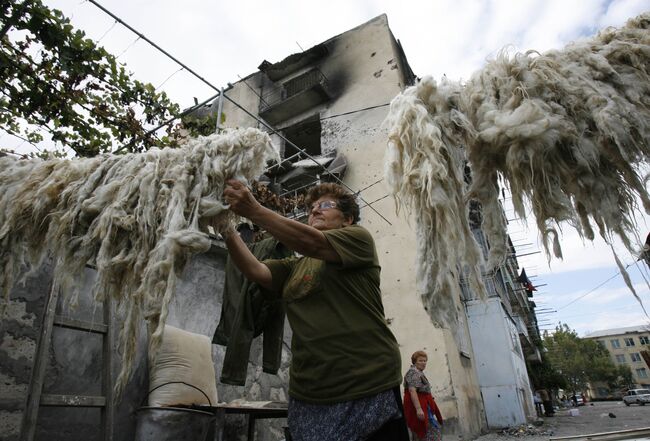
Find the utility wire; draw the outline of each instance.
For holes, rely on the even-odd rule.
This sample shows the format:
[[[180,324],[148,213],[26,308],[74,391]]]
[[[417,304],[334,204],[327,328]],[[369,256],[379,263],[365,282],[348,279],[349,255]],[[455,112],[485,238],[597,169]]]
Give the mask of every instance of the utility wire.
[[[635,260],[634,263],[637,268],[637,269],[646,283],[649,289],[650,287],[650,282],[649,282],[645,272],[644,272],[642,268],[639,264],[638,262],[640,259],[639,260]]]
[[[614,308],[609,308],[605,311],[595,312],[585,313],[566,315],[560,315],[559,318],[569,318],[582,316],[595,315],[599,315],[606,314],[611,311],[619,310],[624,309],[628,309],[635,306],[638,306],[638,303],[634,303],[636,304],[626,305]]]
[[[558,311],[563,309],[583,298],[592,293],[610,281],[617,277],[621,274],[621,273],[620,269],[618,272],[611,277],[601,283],[575,299],[565,305],[561,307],[557,308]],[[632,264],[628,264],[625,268],[625,269],[629,268]]]
[[[386,104],[377,105],[368,107],[361,109],[351,111],[322,118],[319,120],[321,121],[338,117],[352,114],[360,112],[374,109],[383,107],[388,106],[391,104],[389,103],[384,103]]]
[[[365,187],[359,190],[358,191],[358,192],[362,192],[366,190],[383,181],[383,178],[380,179]]]
[[[366,205],[360,207],[360,209],[362,209],[368,206],[371,206],[372,209],[372,204],[373,204],[382,200],[390,196],[390,194],[387,194],[383,196],[374,200],[371,202],[365,202]]]

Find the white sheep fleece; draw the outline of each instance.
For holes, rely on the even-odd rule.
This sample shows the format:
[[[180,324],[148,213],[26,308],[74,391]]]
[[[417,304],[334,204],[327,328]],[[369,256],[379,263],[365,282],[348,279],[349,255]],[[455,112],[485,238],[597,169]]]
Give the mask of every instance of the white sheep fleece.
[[[386,178],[398,204],[414,209],[418,225],[418,241],[421,245],[419,279],[430,292],[426,296],[446,295],[439,290],[448,275],[458,273],[457,265],[468,264],[478,277],[477,252],[468,224],[465,203],[471,198],[482,205],[483,228],[491,246],[486,269],[494,269],[504,260],[507,251],[505,219],[499,202],[500,184],[509,187],[516,213],[522,220],[527,217],[526,204],[532,209],[547,255],[562,256],[557,232],[563,224],[568,224],[589,240],[594,240],[594,225],[609,244],[615,233],[632,252],[639,242],[634,217],[637,206],[634,197],[639,197],[646,212],[650,212],[650,200],[638,166],[647,163],[650,147],[650,12],[628,21],[621,29],[607,28],[591,39],[574,42],[563,49],[540,54],[534,51],[510,55],[504,50],[464,84],[443,79],[438,83],[428,76],[393,99],[386,123],[390,130],[386,159]],[[469,162],[473,179],[468,189],[464,188],[462,169],[465,157]]]
[[[99,302],[112,295],[126,316],[119,340],[123,355],[123,364],[116,386],[118,397],[130,377],[136,348],[137,334],[142,317],[147,320],[149,335],[149,355],[155,357],[168,311],[167,306],[174,293],[177,278],[191,255],[209,250],[210,244],[206,226],[211,225],[220,232],[237,219],[221,201],[226,179],[235,178],[248,182],[263,173],[268,159],[279,159],[268,135],[250,127],[190,140],[179,148],[153,148],[141,154],[107,155],[90,158],[39,160],[20,160],[7,157],[0,158],[0,293],[6,306],[11,287],[26,267],[35,271],[48,255],[54,263],[54,284],[65,293],[71,293],[70,301],[74,304],[87,263],[96,266],[97,273],[92,293]]]

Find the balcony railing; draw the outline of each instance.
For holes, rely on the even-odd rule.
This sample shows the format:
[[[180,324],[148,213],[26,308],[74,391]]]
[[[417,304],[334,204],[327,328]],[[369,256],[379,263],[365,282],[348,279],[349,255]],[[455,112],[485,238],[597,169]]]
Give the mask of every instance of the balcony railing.
[[[273,120],[281,120],[286,117],[292,116],[286,112],[298,113],[316,105],[330,98],[328,86],[326,77],[317,69],[312,69],[288,81],[287,81],[263,94],[261,98],[259,112],[261,116],[269,117]],[[288,108],[293,108],[293,111]]]

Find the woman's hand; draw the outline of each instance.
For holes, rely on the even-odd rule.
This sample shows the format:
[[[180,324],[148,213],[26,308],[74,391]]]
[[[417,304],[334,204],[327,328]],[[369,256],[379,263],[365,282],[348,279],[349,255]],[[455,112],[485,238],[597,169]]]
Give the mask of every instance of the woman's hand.
[[[229,209],[234,212],[234,213],[243,217],[250,218],[261,205],[256,200],[248,188],[240,181],[233,179],[226,181],[226,187],[223,193],[224,202],[230,205]]]
[[[229,225],[225,230],[221,232],[222,237],[225,239],[232,235],[237,235],[239,234],[235,228],[231,225]]]
[[[419,409],[416,409],[417,418],[422,421],[426,420],[425,419],[425,416],[423,410],[421,408],[417,408]]]

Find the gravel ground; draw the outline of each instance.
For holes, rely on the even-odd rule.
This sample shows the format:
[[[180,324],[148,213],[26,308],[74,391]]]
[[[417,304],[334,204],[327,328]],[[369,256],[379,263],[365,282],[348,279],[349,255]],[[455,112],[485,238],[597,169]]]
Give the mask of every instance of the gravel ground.
[[[554,417],[542,418],[543,424],[539,426],[528,425],[507,430],[494,431],[480,437],[475,441],[513,441],[520,439],[527,441],[548,441],[550,437],[558,437],[589,434],[639,428],[650,427],[650,405],[642,406],[634,405],[626,407],[621,400],[617,402],[602,402],[588,403],[584,406],[579,407],[579,416],[570,416],[568,409],[557,411]],[[616,416],[611,418],[610,414]]]

